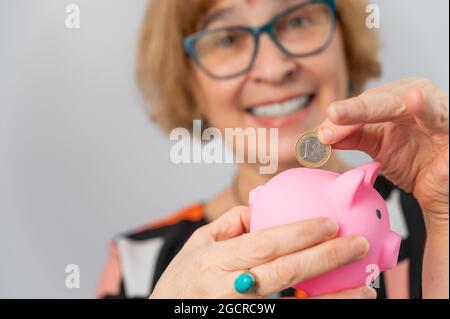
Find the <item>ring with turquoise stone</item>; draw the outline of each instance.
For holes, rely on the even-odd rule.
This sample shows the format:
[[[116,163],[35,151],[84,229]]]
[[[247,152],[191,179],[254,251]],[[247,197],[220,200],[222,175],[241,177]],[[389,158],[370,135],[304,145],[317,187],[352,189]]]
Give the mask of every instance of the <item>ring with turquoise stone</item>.
[[[256,284],[256,280],[254,276],[250,273],[249,272],[245,272],[245,273],[240,274],[236,279],[234,283],[234,288],[238,293],[243,294],[254,292]]]

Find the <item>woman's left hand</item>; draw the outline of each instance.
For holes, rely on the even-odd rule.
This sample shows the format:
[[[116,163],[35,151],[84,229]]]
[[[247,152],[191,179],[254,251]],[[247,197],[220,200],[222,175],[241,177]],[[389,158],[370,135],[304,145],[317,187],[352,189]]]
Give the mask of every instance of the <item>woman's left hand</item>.
[[[373,159],[382,163],[381,169],[385,177],[405,191],[413,194],[422,208],[427,228],[431,225],[448,229],[449,203],[449,99],[447,94],[436,87],[427,79],[412,78],[383,85],[369,90],[357,97],[333,103],[328,109],[327,118],[319,129],[319,137],[323,143],[332,144],[334,149],[359,150],[369,154]]]

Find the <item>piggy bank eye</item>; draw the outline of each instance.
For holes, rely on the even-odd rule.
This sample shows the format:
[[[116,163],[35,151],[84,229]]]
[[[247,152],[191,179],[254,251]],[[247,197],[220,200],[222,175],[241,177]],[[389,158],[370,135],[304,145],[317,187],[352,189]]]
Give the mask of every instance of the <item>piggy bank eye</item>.
[[[380,219],[382,218],[382,214],[380,210],[378,209],[376,210],[376,214],[379,220]]]

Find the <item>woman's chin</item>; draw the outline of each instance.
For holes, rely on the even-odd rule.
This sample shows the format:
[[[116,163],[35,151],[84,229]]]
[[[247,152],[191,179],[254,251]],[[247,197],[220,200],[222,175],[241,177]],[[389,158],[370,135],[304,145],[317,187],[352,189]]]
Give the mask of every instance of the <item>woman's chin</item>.
[[[300,165],[297,160],[296,155],[296,146],[297,142],[304,130],[302,130],[297,127],[295,131],[285,135],[280,134],[278,142],[278,165],[281,171],[292,168],[301,166]]]
[[[292,168],[299,167],[300,165],[297,160],[295,156],[293,156],[293,152],[289,153],[291,154],[280,154],[278,160],[278,172],[281,172]]]

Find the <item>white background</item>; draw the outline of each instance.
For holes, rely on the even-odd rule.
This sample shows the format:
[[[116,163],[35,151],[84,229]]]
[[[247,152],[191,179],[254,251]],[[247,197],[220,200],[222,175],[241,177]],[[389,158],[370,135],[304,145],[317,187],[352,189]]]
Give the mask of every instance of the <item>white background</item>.
[[[134,83],[133,63],[139,27],[147,0],[77,0],[81,10],[81,30],[68,30],[65,26],[65,6],[72,2],[59,0],[0,0],[0,297],[88,298],[93,296],[102,266],[107,257],[107,242],[113,235],[169,214],[186,205],[210,197],[229,182],[233,168],[229,166],[188,165],[177,166],[169,162],[169,140],[147,119]],[[381,30],[384,48],[382,54],[384,70],[382,82],[413,76],[428,77],[448,93],[449,63],[449,2],[445,0],[378,0],[381,10]],[[81,289],[70,290],[65,287],[65,265],[76,263],[81,267]],[[345,158],[356,164],[367,159],[359,154],[347,153]]]

